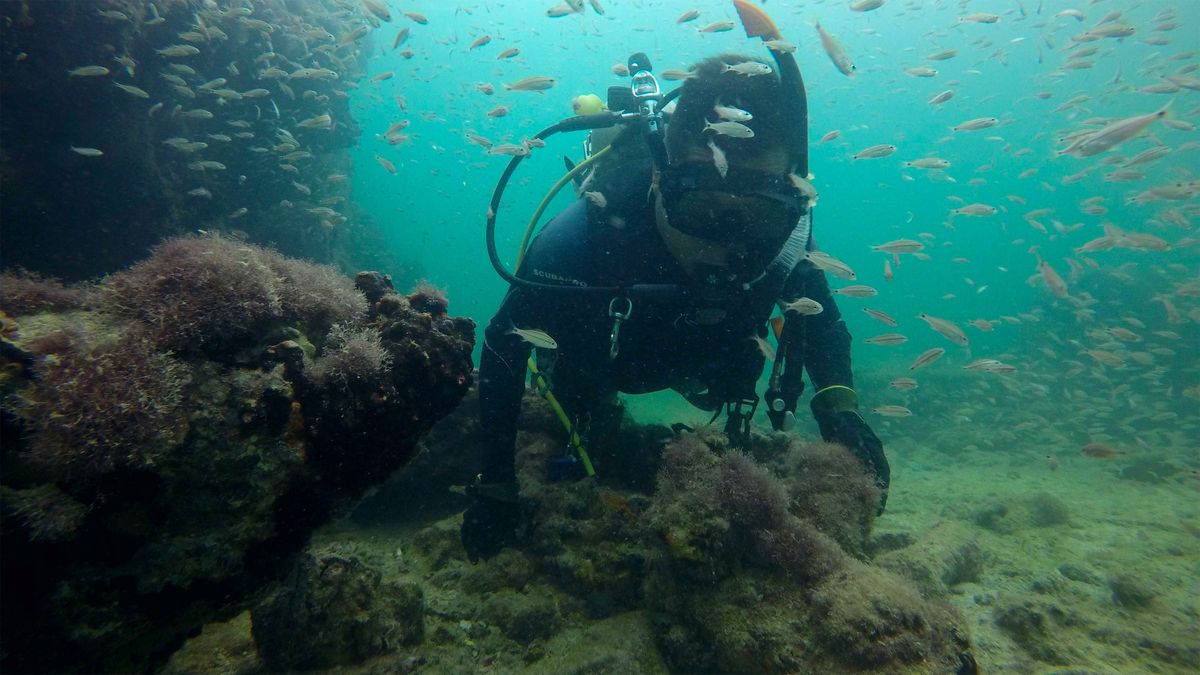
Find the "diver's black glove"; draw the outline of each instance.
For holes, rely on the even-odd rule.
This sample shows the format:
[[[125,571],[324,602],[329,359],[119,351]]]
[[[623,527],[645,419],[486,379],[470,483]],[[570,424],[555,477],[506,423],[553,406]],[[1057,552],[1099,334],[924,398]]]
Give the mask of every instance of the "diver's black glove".
[[[775,431],[790,431],[795,425],[795,417],[796,397],[792,398],[790,402],[786,400],[781,391],[777,389],[769,389],[764,395],[764,400],[767,406],[767,415]]]
[[[465,511],[460,533],[462,543],[470,561],[474,564],[480,560],[493,557],[505,547],[514,545],[517,541],[516,530],[521,518],[521,507],[517,497],[517,483],[480,483],[478,480],[467,489],[472,502]]]
[[[751,421],[757,406],[757,399],[751,399],[726,404],[727,420],[726,418],[725,432],[730,444],[731,449],[748,450],[750,446],[751,434]]]
[[[852,389],[842,386],[834,386],[819,390],[812,400],[811,407],[824,441],[841,444],[854,453],[873,474],[877,485],[882,492],[878,513],[882,513],[886,504],[890,482],[890,468],[880,440],[857,411],[857,395]]]

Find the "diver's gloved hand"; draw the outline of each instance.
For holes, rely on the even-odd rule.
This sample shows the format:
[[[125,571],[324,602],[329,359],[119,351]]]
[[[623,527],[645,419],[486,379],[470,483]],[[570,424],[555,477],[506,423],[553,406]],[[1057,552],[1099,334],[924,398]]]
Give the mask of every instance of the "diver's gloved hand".
[[[769,389],[764,395],[764,400],[767,406],[767,415],[775,431],[790,431],[795,425],[795,415],[796,399],[792,398],[790,402],[786,400],[781,391],[777,389]]]
[[[876,483],[881,491],[881,495],[878,513],[882,513],[886,504],[890,482],[890,467],[884,453],[881,441],[857,412],[841,411],[821,415],[816,418],[823,438],[828,442],[839,443],[852,451],[874,475]]]
[[[730,412],[726,418],[725,432],[730,448],[736,450],[745,450],[749,448],[750,437],[748,423],[747,419],[740,413],[736,412]]]
[[[839,443],[853,452],[875,476],[876,483],[882,492],[878,513],[882,513],[886,504],[890,482],[890,468],[880,440],[857,411],[857,395],[852,389],[842,386],[834,386],[819,390],[812,400],[811,407],[823,439],[828,442]]]
[[[460,533],[462,543],[470,561],[474,564],[480,560],[493,557],[505,547],[514,545],[517,541],[516,530],[521,518],[521,507],[518,500],[516,483],[480,483],[477,477],[476,482],[467,488],[471,503],[465,511]]]
[[[746,450],[750,449],[751,433],[751,421],[757,406],[757,398],[741,400],[733,403],[726,404],[726,411],[727,415],[725,431],[731,449]]]

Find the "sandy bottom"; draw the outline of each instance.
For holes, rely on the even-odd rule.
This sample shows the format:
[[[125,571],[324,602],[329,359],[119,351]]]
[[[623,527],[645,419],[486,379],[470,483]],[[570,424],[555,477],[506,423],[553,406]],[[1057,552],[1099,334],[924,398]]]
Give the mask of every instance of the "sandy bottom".
[[[887,512],[875,523],[875,537],[904,536],[926,550],[952,551],[967,543],[979,547],[979,579],[950,586],[947,598],[968,621],[982,672],[1200,673],[1200,472],[1200,440],[1175,439],[1174,447],[1193,447],[1192,456],[1171,460],[1188,468],[1159,482],[1120,477],[1134,457],[1093,458],[1081,455],[1078,448],[1037,446],[1035,430],[1027,447],[1011,447],[1002,452],[959,449],[990,446],[988,427],[965,424],[954,448],[937,447],[946,437],[923,436],[921,422],[915,418],[870,420],[884,441],[893,473]],[[696,411],[670,394],[626,399],[627,410],[639,420],[705,423],[712,414]],[[1027,636],[997,620],[1004,610],[1026,605],[1052,618],[1044,633]],[[1130,578],[1152,596],[1143,606],[1126,606],[1117,600],[1111,581]],[[816,439],[819,433],[804,411],[795,432]],[[1040,519],[1031,504],[1046,503],[1058,510]],[[1009,511],[1011,516],[985,526],[985,514]],[[1024,643],[1036,642],[1041,661],[1032,658]],[[757,428],[768,428],[767,419],[756,419]]]
[[[907,532],[922,540],[940,531],[963,534],[979,545],[985,561],[979,580],[955,586],[949,599],[969,621],[980,664],[988,671],[1055,672],[1067,668],[1098,672],[1193,672],[1200,652],[1200,480],[1153,484],[1117,478],[1117,465],[1087,458],[1064,459],[1054,472],[1040,459],[1024,460],[977,453],[948,457],[914,451],[909,455],[902,444],[892,449],[893,487],[888,513],[876,523],[876,533]],[[1063,611],[1076,626],[1056,624],[1046,639],[1065,657],[1057,664],[1034,663],[1018,638],[998,626],[996,607],[1026,602]],[[983,505],[1013,503],[1048,493],[1067,507],[1066,523],[1022,528],[1004,534],[978,525],[975,516]],[[1125,607],[1116,601],[1110,581],[1128,574],[1155,596],[1142,608]],[[962,527],[945,528],[948,522]]]

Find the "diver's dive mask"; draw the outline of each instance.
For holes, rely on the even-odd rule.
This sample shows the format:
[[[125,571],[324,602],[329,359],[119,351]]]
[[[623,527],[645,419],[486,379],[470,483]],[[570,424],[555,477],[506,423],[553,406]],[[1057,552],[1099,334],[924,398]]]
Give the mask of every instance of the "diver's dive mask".
[[[659,175],[659,189],[668,225],[673,229],[721,247],[726,253],[726,266],[700,265],[706,269],[698,276],[709,284],[747,286],[763,276],[765,269],[778,254],[801,218],[807,211],[807,198],[786,177],[775,174],[743,170],[730,171],[723,179],[713,165],[697,164],[673,165]]]
[[[659,185],[664,207],[672,227],[686,234],[719,244],[765,242],[782,243],[807,209],[807,198],[785,176],[753,171],[735,170],[722,177],[713,165],[699,163],[670,166],[661,172]]]

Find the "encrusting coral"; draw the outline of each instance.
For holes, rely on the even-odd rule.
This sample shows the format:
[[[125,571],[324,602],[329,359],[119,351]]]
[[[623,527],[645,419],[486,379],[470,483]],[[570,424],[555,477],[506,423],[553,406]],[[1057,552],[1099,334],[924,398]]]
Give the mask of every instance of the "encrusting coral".
[[[106,279],[88,291],[99,303],[44,301],[73,293],[55,283],[8,275],[0,280],[0,298],[15,301],[3,340],[5,365],[17,358],[16,375],[4,381],[0,457],[0,501],[4,532],[2,669],[6,670],[139,671],[154,669],[201,624],[243,612],[252,597],[308,539],[313,529],[345,511],[368,489],[408,461],[422,435],[461,400],[471,383],[474,323],[447,315],[445,297],[432,303],[430,290],[400,296],[386,283],[356,285],[331,268],[285,258],[276,252],[230,239],[208,236],[173,239],[160,245],[149,259]]]

